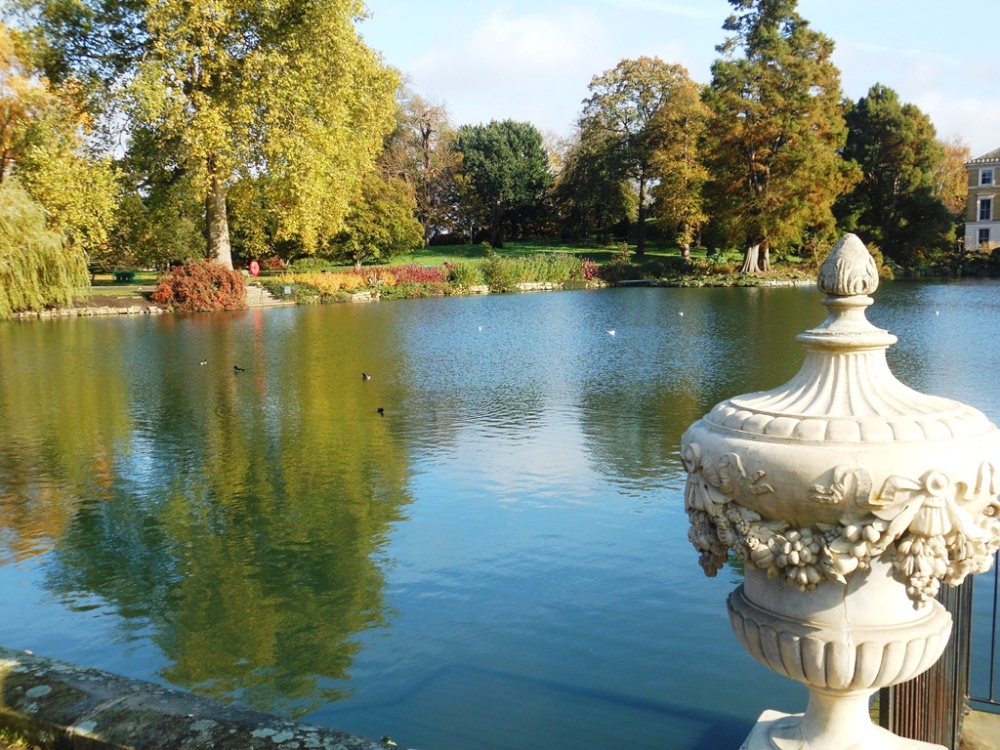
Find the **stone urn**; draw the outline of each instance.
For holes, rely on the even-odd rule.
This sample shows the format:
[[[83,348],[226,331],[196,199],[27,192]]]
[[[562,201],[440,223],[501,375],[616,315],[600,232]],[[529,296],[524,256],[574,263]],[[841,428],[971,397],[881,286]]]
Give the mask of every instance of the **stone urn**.
[[[897,338],[871,324],[864,315],[879,281],[875,262],[856,235],[842,237],[820,270],[818,283],[830,315],[822,325],[797,336],[806,351],[800,372],[781,388],[729,398],[686,430],[680,449],[688,477],[684,499],[691,524],[688,535],[710,577],[734,557],[744,565],[745,581],[728,599],[732,629],[745,648],[766,667],[808,686],[810,698],[804,715],[765,713],[744,746],[748,750],[835,750],[939,747],[898,737],[872,723],[869,717],[870,696],[880,688],[911,679],[931,666],[940,656],[951,634],[951,616],[935,598],[940,582],[956,586],[971,574],[987,570],[1000,543],[1000,432],[980,411],[955,401],[919,393],[898,382],[887,365],[886,350]]]

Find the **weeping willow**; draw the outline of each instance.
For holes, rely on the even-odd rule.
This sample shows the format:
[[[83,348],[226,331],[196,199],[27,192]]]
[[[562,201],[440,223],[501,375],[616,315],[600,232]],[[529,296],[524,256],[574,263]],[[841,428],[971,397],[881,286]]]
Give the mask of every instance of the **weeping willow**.
[[[46,229],[45,210],[9,177],[0,186],[0,319],[4,319],[19,311],[39,311],[49,307],[71,304],[75,292],[89,283],[84,253],[63,244],[60,233]]]

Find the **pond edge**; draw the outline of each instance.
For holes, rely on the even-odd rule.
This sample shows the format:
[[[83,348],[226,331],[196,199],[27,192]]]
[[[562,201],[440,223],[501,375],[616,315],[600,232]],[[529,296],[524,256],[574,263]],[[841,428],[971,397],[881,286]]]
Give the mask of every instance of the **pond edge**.
[[[80,748],[86,750],[141,748],[148,750],[211,748],[218,750],[312,749],[321,750],[405,750],[387,737],[380,742],[321,727],[307,725],[236,705],[229,705],[178,690],[106,672],[0,647],[0,727],[40,748]]]

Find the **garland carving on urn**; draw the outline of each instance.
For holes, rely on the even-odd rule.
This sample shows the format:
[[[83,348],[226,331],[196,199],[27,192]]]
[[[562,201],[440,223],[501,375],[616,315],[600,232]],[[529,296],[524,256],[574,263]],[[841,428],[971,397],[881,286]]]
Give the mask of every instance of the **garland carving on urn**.
[[[702,569],[712,577],[725,565],[731,552],[744,564],[766,571],[770,578],[779,578],[801,591],[813,590],[822,579],[843,583],[856,571],[869,569],[872,557],[889,553],[896,580],[907,586],[907,593],[917,606],[936,595],[941,581],[955,587],[969,575],[989,570],[993,554],[1000,548],[1000,473],[992,462],[984,462],[975,477],[954,477],[944,470],[930,470],[918,479],[891,475],[876,493],[870,473],[863,467],[835,466],[830,484],[810,487],[809,501],[843,508],[839,523],[797,528],[784,521],[763,521],[759,513],[746,507],[739,498],[773,491],[762,471],[748,477],[739,455],[730,452],[716,462],[703,462],[698,443],[685,445],[681,457],[689,475],[684,501],[691,524],[688,538],[700,552]],[[969,504],[986,506],[972,519],[963,508]]]

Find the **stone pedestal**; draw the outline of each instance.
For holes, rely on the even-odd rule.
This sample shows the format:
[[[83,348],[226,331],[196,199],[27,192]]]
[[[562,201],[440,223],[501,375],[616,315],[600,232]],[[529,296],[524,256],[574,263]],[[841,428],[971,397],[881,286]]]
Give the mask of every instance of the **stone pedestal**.
[[[787,714],[772,710],[766,710],[761,715],[757,723],[744,743],[740,746],[740,750],[819,750],[819,746],[809,744],[802,738],[798,728],[802,722],[804,714]],[[860,744],[834,744],[830,750],[946,750],[945,746],[902,738],[880,727],[872,725],[871,731],[859,739]],[[832,742],[845,742],[833,735]]]

